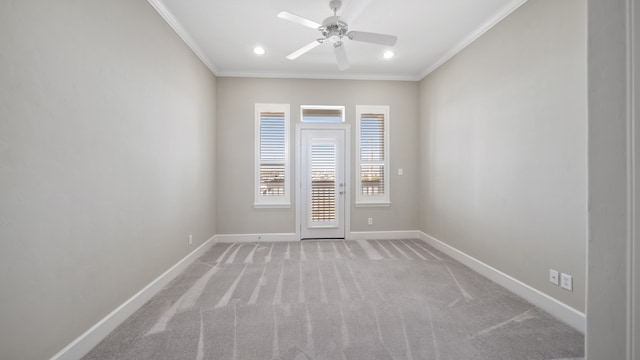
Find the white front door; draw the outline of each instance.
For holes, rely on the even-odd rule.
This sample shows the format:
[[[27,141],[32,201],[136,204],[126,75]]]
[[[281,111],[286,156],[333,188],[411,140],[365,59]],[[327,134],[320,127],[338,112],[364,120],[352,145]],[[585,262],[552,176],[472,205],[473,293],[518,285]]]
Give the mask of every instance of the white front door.
[[[300,211],[301,239],[345,238],[345,194],[346,190],[345,175],[345,145],[346,131],[343,127],[338,129],[301,129],[300,137],[301,195],[301,207]]]

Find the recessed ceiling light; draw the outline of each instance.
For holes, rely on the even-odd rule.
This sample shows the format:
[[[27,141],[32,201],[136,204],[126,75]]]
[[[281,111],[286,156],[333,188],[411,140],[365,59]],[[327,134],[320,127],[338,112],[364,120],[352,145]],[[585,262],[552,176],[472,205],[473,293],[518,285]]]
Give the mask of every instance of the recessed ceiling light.
[[[265,49],[259,46],[258,46],[253,49],[253,52],[258,55],[264,55],[266,53]]]
[[[386,59],[391,59],[395,55],[393,51],[385,51],[383,55],[383,58]]]

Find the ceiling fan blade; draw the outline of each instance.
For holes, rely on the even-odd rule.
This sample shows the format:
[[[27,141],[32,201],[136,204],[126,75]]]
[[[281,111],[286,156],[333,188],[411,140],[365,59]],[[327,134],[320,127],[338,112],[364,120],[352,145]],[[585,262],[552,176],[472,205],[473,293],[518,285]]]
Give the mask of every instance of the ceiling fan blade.
[[[336,56],[338,67],[341,71],[348,69],[350,66],[347,57],[345,49],[343,45],[344,44],[341,44],[337,46],[334,45],[334,52]]]
[[[319,41],[315,40],[314,41],[306,45],[290,54],[290,55],[286,56],[287,59],[292,60],[293,60],[302,55],[321,44]]]
[[[278,17],[283,19],[297,23],[314,29],[318,29],[322,25],[318,23],[295,14],[284,11],[277,14]]]
[[[394,46],[397,40],[397,36],[376,33],[357,31],[350,31],[347,35],[351,40],[371,43],[388,46]]]
[[[349,24],[355,20],[369,4],[370,4],[371,0],[346,0],[344,6],[340,15],[340,18],[344,21]]]

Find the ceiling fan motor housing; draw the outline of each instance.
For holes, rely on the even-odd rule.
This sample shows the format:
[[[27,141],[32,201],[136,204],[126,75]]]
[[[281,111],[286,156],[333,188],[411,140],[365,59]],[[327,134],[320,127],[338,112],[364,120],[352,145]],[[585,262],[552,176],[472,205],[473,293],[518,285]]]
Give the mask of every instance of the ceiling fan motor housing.
[[[325,38],[335,44],[335,43],[339,42],[341,38],[347,34],[348,30],[348,25],[344,22],[340,20],[338,16],[332,16],[327,18],[323,21],[323,25],[319,29]]]

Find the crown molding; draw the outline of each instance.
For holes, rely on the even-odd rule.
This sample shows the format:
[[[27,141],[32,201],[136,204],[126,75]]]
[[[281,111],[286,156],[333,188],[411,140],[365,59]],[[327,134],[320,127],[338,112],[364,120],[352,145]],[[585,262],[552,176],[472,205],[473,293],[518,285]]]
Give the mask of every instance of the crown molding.
[[[514,0],[501,9],[498,13],[480,26],[461,41],[459,42],[448,51],[437,61],[429,65],[426,69],[418,78],[418,80],[422,80],[427,76],[449,60],[480,37],[529,0]]]
[[[199,46],[197,43],[173,15],[162,0],[147,0],[149,4],[153,7],[168,24],[178,35],[211,72],[216,76],[218,76],[218,70],[210,59],[206,56],[204,51]]]
[[[405,75],[373,74],[350,74],[320,73],[315,74],[311,73],[271,73],[267,72],[263,73],[247,72],[220,72],[215,75],[221,77],[235,77],[258,78],[276,78],[280,79],[284,78],[303,79],[341,80],[368,80],[401,81],[416,81],[420,80],[417,76]]]
[[[501,9],[497,14],[484,23],[454,46],[436,61],[428,65],[422,73],[414,75],[370,74],[365,73],[361,74],[310,73],[292,73],[237,71],[219,71],[211,60],[188,32],[173,15],[162,0],[146,0],[161,16],[195,54],[215,76],[222,77],[270,78],[322,79],[329,80],[372,80],[395,81],[420,81],[449,60],[529,0],[514,0]]]

